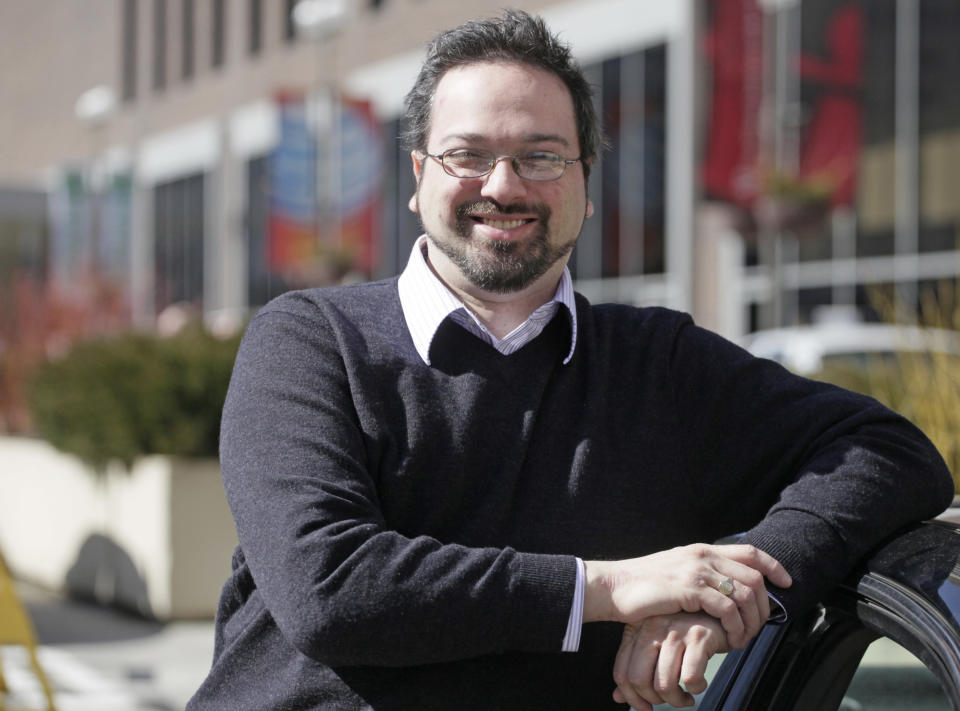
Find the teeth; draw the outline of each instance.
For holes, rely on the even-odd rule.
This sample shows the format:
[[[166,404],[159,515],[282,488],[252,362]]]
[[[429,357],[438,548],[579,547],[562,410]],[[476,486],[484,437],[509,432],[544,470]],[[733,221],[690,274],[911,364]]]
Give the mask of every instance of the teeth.
[[[483,223],[494,228],[506,230],[518,227],[526,222],[523,220],[510,220],[508,221],[504,220],[482,219]]]

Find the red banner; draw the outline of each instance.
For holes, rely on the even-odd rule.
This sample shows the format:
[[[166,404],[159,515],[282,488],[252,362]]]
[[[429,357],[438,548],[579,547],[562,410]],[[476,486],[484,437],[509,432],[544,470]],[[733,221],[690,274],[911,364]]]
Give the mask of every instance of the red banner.
[[[762,98],[763,13],[754,0],[717,0],[710,5],[714,18],[707,36],[707,54],[712,59],[713,77],[705,161],[703,169],[704,188],[710,197],[721,199],[746,207],[752,204],[760,190],[758,165],[759,149],[759,132],[758,119]]]

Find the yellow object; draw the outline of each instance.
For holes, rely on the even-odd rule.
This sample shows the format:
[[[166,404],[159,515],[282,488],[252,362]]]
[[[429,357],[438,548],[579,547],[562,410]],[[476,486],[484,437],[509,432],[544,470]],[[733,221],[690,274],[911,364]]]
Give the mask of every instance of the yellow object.
[[[0,553],[0,646],[9,645],[21,646],[27,649],[32,667],[43,689],[49,711],[56,711],[51,686],[38,660],[36,650],[36,639],[32,624],[18,596],[11,576]],[[0,667],[0,711],[5,709],[4,698],[8,690]]]

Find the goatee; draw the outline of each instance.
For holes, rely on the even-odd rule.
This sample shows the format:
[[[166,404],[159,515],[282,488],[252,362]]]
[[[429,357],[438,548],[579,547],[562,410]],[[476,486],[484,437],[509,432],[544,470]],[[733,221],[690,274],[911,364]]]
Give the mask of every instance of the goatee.
[[[519,291],[529,286],[572,250],[576,240],[560,245],[550,245],[549,233],[550,208],[544,204],[499,206],[489,201],[480,201],[458,205],[456,209],[456,239],[439,239],[428,233],[428,238],[449,260],[455,264],[473,285],[490,293],[509,293]],[[491,240],[472,235],[476,215],[503,216],[512,214],[536,215],[537,223],[535,234],[523,241]]]

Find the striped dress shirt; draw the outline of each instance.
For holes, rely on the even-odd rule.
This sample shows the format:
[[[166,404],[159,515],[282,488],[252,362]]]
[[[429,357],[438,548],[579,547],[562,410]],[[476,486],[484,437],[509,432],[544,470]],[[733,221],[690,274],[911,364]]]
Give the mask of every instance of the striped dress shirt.
[[[563,362],[567,364],[574,354],[577,336],[577,321],[573,285],[569,270],[565,268],[553,299],[539,307],[521,324],[501,339],[493,335],[484,325],[432,271],[426,261],[426,236],[422,235],[415,244],[407,265],[398,280],[399,298],[406,323],[417,351],[426,364],[430,364],[429,350],[437,330],[443,321],[449,318],[506,356],[515,352],[538,336],[563,305],[570,319],[571,329],[571,344]],[[577,557],[577,579],[566,631],[560,651],[575,652],[579,647],[583,613],[585,578],[583,561]]]

